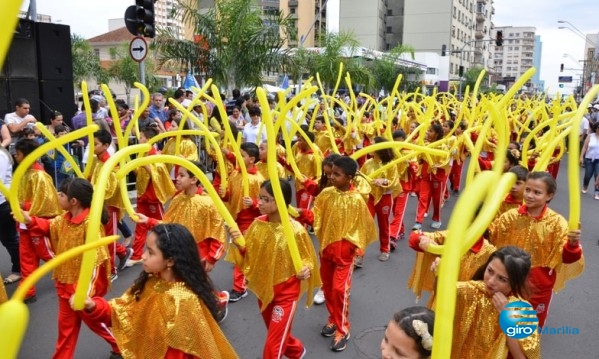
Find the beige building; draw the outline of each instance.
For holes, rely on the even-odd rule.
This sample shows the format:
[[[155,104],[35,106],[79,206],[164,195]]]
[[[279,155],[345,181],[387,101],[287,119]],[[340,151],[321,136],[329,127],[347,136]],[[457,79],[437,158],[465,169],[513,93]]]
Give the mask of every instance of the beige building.
[[[284,15],[290,15],[296,21],[297,35],[297,39],[289,42],[289,47],[313,47],[318,46],[320,35],[326,31],[326,10],[325,6],[326,0],[278,0],[279,8]]]
[[[391,33],[393,29],[387,26],[386,20],[387,14],[387,1],[383,0],[371,0],[367,1],[361,0],[342,0],[341,3],[339,21],[339,30],[343,32],[352,32],[360,43],[360,46],[379,51],[387,50],[386,34]]]
[[[503,81],[509,83],[515,82],[511,78],[518,78],[529,69],[534,66],[535,27],[519,27],[506,26],[502,27],[496,27],[492,32],[492,37],[495,38],[497,31],[502,31],[503,37],[503,46],[496,46],[493,42],[492,47],[494,68],[496,75],[500,78],[496,78],[497,82]]]

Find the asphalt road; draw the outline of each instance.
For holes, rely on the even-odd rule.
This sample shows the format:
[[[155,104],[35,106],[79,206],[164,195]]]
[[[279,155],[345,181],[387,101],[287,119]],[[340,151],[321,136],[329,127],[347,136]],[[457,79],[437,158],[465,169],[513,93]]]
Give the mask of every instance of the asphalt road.
[[[307,347],[307,358],[380,358],[380,344],[385,326],[394,312],[415,304],[415,297],[406,287],[414,259],[414,253],[403,240],[388,262],[382,263],[377,260],[378,253],[377,244],[372,244],[366,254],[364,268],[356,270],[354,274],[350,308],[351,336],[347,349],[341,353],[335,353],[329,350],[330,339],[319,335],[320,329],[326,322],[327,314],[325,306],[299,307],[293,328],[294,335],[301,339]],[[570,326],[578,328],[579,335],[542,335],[543,358],[597,358],[599,350],[599,317],[596,310],[599,303],[599,286],[597,280],[599,249],[599,201],[593,199],[592,193],[582,195],[582,221],[584,254],[586,259],[586,270],[582,276],[568,283],[566,289],[553,297],[547,326],[554,327]],[[18,358],[30,359],[49,358],[53,352],[57,331],[56,316],[57,308],[56,297],[52,282],[47,275],[38,285],[38,302],[29,305],[30,313],[29,326]],[[260,358],[265,336],[265,330],[255,297],[251,294],[239,302],[231,303],[228,317],[222,325],[223,331],[242,358],[249,359]],[[91,332],[83,324],[78,344],[76,358],[91,359],[109,357],[109,346]],[[568,191],[566,170],[567,162],[563,160],[558,180],[558,192],[550,206],[568,218]],[[218,288],[228,291],[232,283],[232,266],[225,262],[219,262],[211,276]],[[121,272],[108,297],[118,296],[130,286],[140,271],[140,266]],[[411,227],[415,218],[416,198],[410,197],[405,223]],[[0,248],[0,271],[5,274],[10,272],[10,265],[6,251]],[[446,225],[457,198],[452,196],[443,210],[443,229]],[[430,230],[430,216],[424,223],[423,230]],[[16,287],[11,284],[7,289],[10,295]],[[426,304],[428,296],[421,298],[420,304]]]

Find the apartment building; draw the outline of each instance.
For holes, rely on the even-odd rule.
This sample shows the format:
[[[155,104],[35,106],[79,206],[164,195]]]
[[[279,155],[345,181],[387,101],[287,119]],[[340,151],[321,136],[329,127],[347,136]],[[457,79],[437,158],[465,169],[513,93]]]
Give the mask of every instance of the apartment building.
[[[496,36],[497,31],[502,31],[503,37],[503,46],[492,46],[494,70],[497,75],[496,82],[505,82],[507,85],[512,83],[529,69],[535,65],[535,27],[522,27],[504,26],[493,29],[492,37]],[[529,81],[526,86],[528,88],[533,88],[533,83]],[[538,64],[540,67],[540,51],[538,51]]]
[[[389,0],[370,0],[367,2],[363,0],[342,0],[340,8],[339,27],[339,31],[352,32],[360,43],[360,46],[379,51],[384,51],[389,49],[386,40],[386,33],[393,33],[393,27],[386,23],[387,13]]]

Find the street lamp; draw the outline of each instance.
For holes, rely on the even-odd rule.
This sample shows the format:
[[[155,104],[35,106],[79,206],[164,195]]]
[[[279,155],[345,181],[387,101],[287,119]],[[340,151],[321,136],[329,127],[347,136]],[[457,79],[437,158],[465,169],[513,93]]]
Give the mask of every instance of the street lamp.
[[[579,29],[576,26],[569,22],[564,20],[558,20],[557,22],[561,24],[567,24],[570,26],[559,26],[558,29],[567,29],[571,31],[577,35],[596,48],[598,47],[597,43],[596,43],[591,40]]]
[[[581,70],[583,68],[580,65],[580,60],[578,60],[571,55],[567,53],[564,53],[563,56],[565,58],[570,58],[576,65],[580,67]]]

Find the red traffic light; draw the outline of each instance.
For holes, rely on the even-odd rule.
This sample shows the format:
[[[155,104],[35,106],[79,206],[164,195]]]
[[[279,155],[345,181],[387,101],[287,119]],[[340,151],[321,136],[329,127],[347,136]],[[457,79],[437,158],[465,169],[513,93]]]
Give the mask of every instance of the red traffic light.
[[[496,38],[495,40],[496,46],[502,46],[503,42],[503,35],[502,30],[498,30],[496,33]]]

